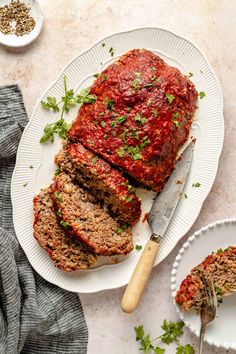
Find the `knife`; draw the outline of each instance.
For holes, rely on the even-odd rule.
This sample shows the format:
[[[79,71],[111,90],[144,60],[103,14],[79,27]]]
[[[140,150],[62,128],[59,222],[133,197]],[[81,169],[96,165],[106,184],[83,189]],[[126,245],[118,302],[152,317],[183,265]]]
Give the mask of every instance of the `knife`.
[[[152,234],[144,249],[131,278],[123,296],[121,307],[124,312],[131,313],[136,309],[139,303],[148,281],[153,265],[155,261],[160,244],[177,206],[188,176],[191,164],[193,153],[194,142],[191,142],[186,148],[179,159],[174,170],[168,180],[162,192],[155,198],[147,219],[148,223],[151,228]]]

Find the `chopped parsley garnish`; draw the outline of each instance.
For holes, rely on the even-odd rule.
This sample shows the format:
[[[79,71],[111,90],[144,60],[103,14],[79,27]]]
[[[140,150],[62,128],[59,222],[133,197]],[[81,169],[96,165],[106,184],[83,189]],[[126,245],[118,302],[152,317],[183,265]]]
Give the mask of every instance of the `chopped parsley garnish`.
[[[158,113],[156,109],[154,107],[151,112],[153,117],[157,117]]]
[[[173,115],[173,125],[174,123],[175,127],[178,127],[179,125],[178,116],[179,118],[179,113],[177,112],[176,111]]]
[[[125,129],[124,130],[120,135],[120,139],[124,141],[126,140],[126,135],[128,131],[129,130]]]
[[[136,147],[130,146],[128,146],[128,150],[127,148],[128,153],[134,161],[135,160],[142,159],[142,155],[140,153],[140,149],[138,145]]]
[[[120,147],[117,151],[117,153],[119,157],[123,157],[124,156],[126,152],[124,147]]]
[[[142,246],[137,244],[136,243],[135,249],[139,251],[140,250],[142,249]]]
[[[102,120],[100,123],[102,127],[105,127],[106,126],[106,122]]]
[[[60,203],[62,201],[60,197],[60,192],[58,191],[54,193],[54,198]]]
[[[153,83],[148,83],[146,84],[142,87],[149,88],[147,87],[152,87],[153,85]]]
[[[124,232],[124,231],[127,227],[127,225],[121,225],[121,226],[117,228],[116,232],[120,234],[123,232]]]
[[[176,111],[173,115],[173,119],[177,119],[179,117],[179,113],[177,112]]]
[[[137,77],[141,77],[141,73],[140,72],[136,72],[133,74]]]
[[[112,134],[115,138],[117,134],[116,131],[113,130],[112,133]]]
[[[101,112],[100,111],[99,116],[104,116],[105,114],[105,112]]]
[[[64,229],[68,230],[69,229],[69,225],[68,222],[66,222],[62,220],[61,219],[60,224]]]
[[[33,165],[30,165],[29,168],[32,169],[33,169]]]
[[[216,295],[218,296],[222,296],[223,292],[222,288],[216,286],[215,289]]]
[[[134,118],[135,121],[140,122],[143,126],[147,120],[146,118],[142,117],[141,116],[139,113],[137,113]]]
[[[115,51],[113,47],[110,47],[109,52],[112,57],[114,56]]]
[[[141,79],[139,78],[135,78],[132,83],[132,88],[135,92],[136,90],[141,83]]]
[[[105,47],[105,43],[104,42],[101,44],[103,46],[101,47]]]
[[[169,104],[171,104],[175,98],[172,94],[166,93],[166,98]]]
[[[104,134],[104,139],[107,140],[108,139],[108,135],[106,134]]]
[[[96,78],[101,74],[97,73],[93,75],[95,78]]]
[[[61,210],[59,208],[56,213],[57,216],[60,217],[62,216]]]
[[[103,75],[102,78],[102,82],[106,81],[108,77],[107,75]]]
[[[133,139],[139,140],[139,136],[140,132],[138,132],[138,131],[134,129],[133,131],[129,133],[130,137],[135,138]]]
[[[151,143],[150,139],[146,136],[145,137],[144,136],[140,145],[140,148],[143,149],[143,148]]]
[[[126,118],[127,120],[127,116],[123,115],[119,116],[116,118],[116,120],[118,123],[122,123],[125,122]]]
[[[121,182],[120,185],[122,186],[126,186],[126,183],[125,182]]]
[[[187,199],[188,198],[187,194],[185,192],[184,197]]]
[[[195,183],[194,184],[193,182],[192,187],[196,187],[197,188],[201,186],[201,183],[197,182]]]
[[[114,109],[114,105],[115,101],[111,99],[110,99],[108,100],[107,101],[107,107],[109,110],[113,110]]]
[[[153,65],[151,68],[152,71],[156,71],[156,69]]]
[[[178,127],[179,126],[179,122],[177,120],[173,120],[173,124],[176,126],[174,127]]]
[[[189,72],[188,77],[189,75],[189,78],[193,76],[193,73]]]
[[[132,197],[128,197],[127,199],[126,197],[126,202],[129,203],[133,201],[133,198]]]
[[[28,184],[28,182],[25,182],[23,185],[23,187],[26,187]]]
[[[95,156],[95,157],[91,159],[91,162],[94,164],[92,165],[96,165],[96,163],[98,159],[99,158]]]
[[[114,121],[111,122],[111,127],[115,128],[116,126],[116,122]]]
[[[201,99],[205,97],[206,95],[204,91],[200,91],[198,94],[199,98]]]
[[[61,171],[59,167],[58,166],[55,170],[54,175],[57,176],[59,175]]]

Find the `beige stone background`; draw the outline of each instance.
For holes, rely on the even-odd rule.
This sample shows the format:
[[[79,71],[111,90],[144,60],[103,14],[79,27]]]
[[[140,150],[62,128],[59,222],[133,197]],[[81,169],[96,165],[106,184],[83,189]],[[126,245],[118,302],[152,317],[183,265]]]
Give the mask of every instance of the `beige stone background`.
[[[120,302],[124,289],[120,289],[87,295],[82,295],[81,298],[89,330],[89,339],[88,354],[100,353],[105,354],[134,354],[139,352],[134,336],[134,326],[143,324],[148,332],[154,337],[160,333],[160,326],[164,318],[173,320],[177,320],[170,293],[170,273],[174,258],[181,244],[185,241],[187,236],[203,226],[218,219],[236,216],[236,168],[235,164],[236,150],[236,29],[236,0],[230,0],[110,0],[40,0],[45,19],[43,30],[37,41],[24,50],[13,51],[0,47],[0,85],[18,83],[22,89],[29,118],[36,102],[43,92],[56,78],[68,61],[102,37],[116,31],[125,30],[141,26],[154,26],[167,28],[193,41],[205,54],[218,77],[222,87],[225,105],[224,111],[225,117],[225,141],[218,172],[213,188],[205,202],[201,212],[196,222],[188,234],[178,245],[164,262],[154,270],[146,293],[138,310],[133,315],[126,315],[120,311]],[[197,348],[197,338],[186,329],[183,342],[193,344]],[[206,345],[204,353],[223,354],[227,351]],[[175,353],[175,348],[169,347],[166,353]]]

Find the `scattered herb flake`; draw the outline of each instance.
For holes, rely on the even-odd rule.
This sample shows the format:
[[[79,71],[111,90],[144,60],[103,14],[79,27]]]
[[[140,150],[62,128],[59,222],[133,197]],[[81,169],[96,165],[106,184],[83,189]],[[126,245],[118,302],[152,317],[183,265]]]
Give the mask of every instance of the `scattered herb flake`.
[[[148,88],[153,86],[153,83],[148,83],[143,86],[143,87]]]
[[[216,295],[218,296],[222,296],[223,294],[223,292],[222,288],[216,286],[215,289]]]
[[[99,77],[99,75],[101,74],[97,73],[93,75],[95,78]]]
[[[175,98],[172,94],[166,93],[166,97],[169,104],[171,104]]]
[[[188,198],[187,194],[185,192],[184,197],[187,199]]]
[[[107,75],[103,75],[102,78],[102,82],[106,81],[108,77]]]
[[[173,124],[176,126],[174,127],[178,127],[179,126],[179,122],[177,120],[173,120]]]
[[[109,110],[113,110],[114,109],[114,105],[115,101],[111,99],[108,99],[107,102],[107,107]]]
[[[201,99],[205,97],[206,95],[204,91],[200,91],[198,94],[199,98]]]
[[[142,246],[137,244],[136,243],[135,249],[139,251],[142,249]]]
[[[118,156],[120,157],[124,157],[125,153],[125,148],[124,147],[120,147],[117,151]]]
[[[33,165],[30,165],[29,168],[32,169],[33,169]]]
[[[113,47],[110,47],[109,52],[112,57],[114,56],[115,51]]]
[[[194,184],[193,182],[192,187],[196,187],[197,188],[201,186],[201,183],[197,182],[195,183]]]
[[[116,122],[114,121],[111,122],[111,127],[115,128],[116,126]]]
[[[60,224],[65,230],[68,230],[69,228],[69,226],[68,222],[62,220],[61,219]]]
[[[116,118],[116,120],[118,123],[122,123],[125,122],[126,118],[127,120],[127,116],[123,115],[119,116]]]
[[[156,71],[156,69],[153,65],[151,68],[152,71]]]
[[[184,346],[180,345],[178,345],[178,347],[176,349],[176,354],[195,354],[195,350],[192,345],[188,344]]]
[[[143,117],[140,117],[142,116],[138,113],[137,113],[134,118],[134,120],[141,123],[141,125],[144,125],[146,123],[147,119]]]
[[[104,42],[101,44],[103,46],[101,47],[105,47],[105,43]]]
[[[57,176],[59,175],[61,171],[59,167],[58,166],[55,170],[54,175]]]
[[[158,113],[156,109],[154,107],[151,112],[153,117],[155,117],[155,119],[158,115]]]
[[[25,182],[23,185],[23,187],[26,187],[28,184],[28,182]]]
[[[96,155],[95,157],[91,159],[91,162],[94,164],[92,165],[96,165],[96,163],[98,159],[98,158]]]
[[[106,122],[102,120],[100,123],[102,127],[105,127],[106,126]]]
[[[189,78],[193,76],[193,73],[189,72],[188,77],[189,75]]]

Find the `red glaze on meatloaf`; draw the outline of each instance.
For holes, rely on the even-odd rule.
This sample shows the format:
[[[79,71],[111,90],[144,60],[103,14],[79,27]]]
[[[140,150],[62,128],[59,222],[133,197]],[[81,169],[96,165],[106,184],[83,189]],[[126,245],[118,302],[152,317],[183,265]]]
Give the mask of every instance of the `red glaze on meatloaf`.
[[[191,270],[191,272],[182,282],[175,298],[177,304],[178,304],[186,311],[194,307],[198,312],[205,302],[205,294],[204,285],[201,276],[202,272],[208,278],[212,280],[215,287],[216,293],[219,297],[228,295],[236,291],[236,247],[231,246],[224,250],[220,249],[210,255],[200,264]]]
[[[197,92],[192,82],[177,69],[168,65],[159,57],[150,51],[143,49],[134,49],[127,53],[101,73],[92,86],[90,91],[96,98],[96,103],[83,105],[80,109],[77,117],[68,133],[68,137],[75,142],[79,141],[85,146],[111,163],[121,168],[138,181],[157,191],[161,191],[167,178],[172,172],[178,151],[183,144],[188,138],[194,112],[196,108]]]
[[[72,230],[76,236],[91,248],[97,254],[109,256],[129,253],[133,248],[132,235],[129,228],[122,228],[116,219],[111,217],[107,210],[106,210],[99,204],[94,196],[79,186],[72,183],[71,177],[63,172],[56,177],[52,186],[54,202],[62,220],[64,225]]]
[[[84,187],[86,188],[100,200],[106,203],[108,209],[112,211],[115,215],[119,217],[122,222],[133,226],[139,219],[141,214],[141,203],[134,192],[132,187],[127,179],[118,171],[113,168],[106,162],[102,159],[96,156],[85,148],[79,143],[74,144],[69,144],[56,155],[55,162],[60,166],[60,170],[64,171],[77,181]]]

